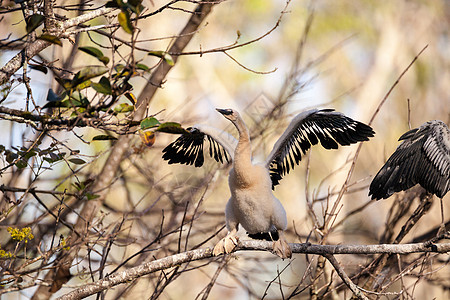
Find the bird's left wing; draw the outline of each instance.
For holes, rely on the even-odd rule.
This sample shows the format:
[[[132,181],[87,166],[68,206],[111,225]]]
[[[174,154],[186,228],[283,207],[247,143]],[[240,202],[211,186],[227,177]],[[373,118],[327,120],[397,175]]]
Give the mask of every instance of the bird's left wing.
[[[218,162],[223,163],[224,161],[229,162],[234,158],[234,153],[237,143],[236,139],[225,131],[221,131],[213,127],[202,125],[196,125],[187,129],[188,132],[183,134],[176,140],[163,149],[163,159],[168,160],[169,165],[177,163],[189,165],[194,164],[195,167],[201,167],[204,162],[204,145],[207,140],[209,144],[209,155],[214,158]]]
[[[324,109],[320,110],[314,109],[299,114],[293,119],[288,127],[275,144],[273,149],[266,161],[266,167],[269,169],[272,182],[272,189],[276,186],[283,177],[301,161],[302,157],[311,147],[320,141],[321,145],[327,149],[337,149],[339,145],[349,145],[361,141],[365,141],[374,136],[375,133],[371,127],[363,123],[354,120],[332,109]]]

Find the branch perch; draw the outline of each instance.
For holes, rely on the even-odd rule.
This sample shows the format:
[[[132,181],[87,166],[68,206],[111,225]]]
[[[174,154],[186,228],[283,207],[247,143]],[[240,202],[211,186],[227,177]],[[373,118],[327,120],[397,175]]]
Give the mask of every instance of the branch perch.
[[[80,299],[108,289],[119,284],[128,282],[137,278],[184,263],[213,257],[212,253],[213,247],[192,250],[145,263],[136,267],[128,269],[124,271],[115,273],[93,283],[87,284],[64,295],[58,298],[58,300],[67,300]],[[404,244],[356,245],[317,245],[306,243],[298,244],[300,243],[290,244],[293,253],[314,254],[323,255],[328,258],[334,254],[379,254],[383,253],[398,254],[406,254],[422,252],[426,252],[445,253],[450,252],[450,243],[430,244],[426,243]],[[272,242],[251,240],[253,241],[241,241],[234,251],[249,251],[253,250],[262,251],[272,251]]]

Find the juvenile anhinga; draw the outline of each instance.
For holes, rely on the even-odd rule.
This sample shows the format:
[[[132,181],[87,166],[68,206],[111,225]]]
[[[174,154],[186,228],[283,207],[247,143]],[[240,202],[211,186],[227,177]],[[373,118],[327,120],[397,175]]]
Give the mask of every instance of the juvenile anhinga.
[[[413,129],[403,134],[399,139],[403,141],[387,161],[374,178],[369,189],[369,195],[372,195],[372,199],[385,199],[391,196],[393,193],[409,189],[418,183],[428,192],[443,198],[450,188],[450,131],[446,124],[439,120],[435,120],[424,123],[418,128]]]
[[[253,163],[250,137],[248,129],[238,112],[232,109],[217,109],[222,115],[233,123],[237,129],[239,134],[238,140],[227,133],[204,125],[197,125],[188,129],[189,133],[184,134],[165,148],[163,158],[171,163],[193,164],[197,167],[202,166],[204,161],[203,150],[204,141],[208,140],[210,144],[209,153],[218,162],[228,161],[232,160],[233,166],[229,174],[229,187],[232,194],[226,206],[225,215],[228,234],[214,247],[214,255],[231,252],[237,244],[236,232],[240,223],[251,237],[273,240],[273,251],[282,258],[291,258],[291,250],[283,234],[287,227],[286,213],[280,201],[274,197],[272,191],[282,178],[299,163],[302,157],[311,146],[320,142],[325,149],[337,149],[339,145],[348,145],[361,141],[366,141],[375,134],[372,128],[331,109],[311,110],[298,114],[275,144],[265,163]]]

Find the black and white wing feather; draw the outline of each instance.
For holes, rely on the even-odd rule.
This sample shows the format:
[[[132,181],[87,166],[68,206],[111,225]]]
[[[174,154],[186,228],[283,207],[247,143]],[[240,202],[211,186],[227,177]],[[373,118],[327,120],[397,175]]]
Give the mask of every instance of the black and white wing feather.
[[[169,164],[180,164],[193,165],[196,167],[201,167],[204,162],[204,147],[206,140],[209,144],[209,148],[208,152],[210,156],[214,158],[217,162],[224,163],[224,161],[229,162],[233,159],[237,141],[234,137],[227,133],[206,125],[196,125],[187,129],[188,133],[183,134],[176,140],[163,149],[163,159],[167,160]]]
[[[286,130],[276,143],[266,162],[266,167],[269,169],[272,182],[272,188],[279,184],[280,180],[301,161],[302,157],[311,147],[320,141],[321,145],[327,149],[337,149],[339,145],[348,145],[362,141],[366,141],[375,134],[371,127],[363,123],[354,120],[332,109],[324,109],[320,110],[314,109],[302,113],[296,116],[291,122]]]
[[[446,124],[438,120],[434,120],[426,123],[415,129],[408,131],[399,138],[402,142],[373,179],[369,189],[369,195],[372,195],[372,199],[386,199],[394,193],[408,189],[417,184],[419,184],[429,192],[443,198],[450,188],[450,131]]]

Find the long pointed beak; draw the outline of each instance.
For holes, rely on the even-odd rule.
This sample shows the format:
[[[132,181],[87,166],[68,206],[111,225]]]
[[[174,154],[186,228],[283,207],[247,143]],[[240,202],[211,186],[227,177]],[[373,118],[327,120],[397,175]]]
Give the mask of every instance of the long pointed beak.
[[[232,111],[229,109],[222,109],[216,108],[216,110],[220,113],[224,115],[228,115],[232,114]]]

